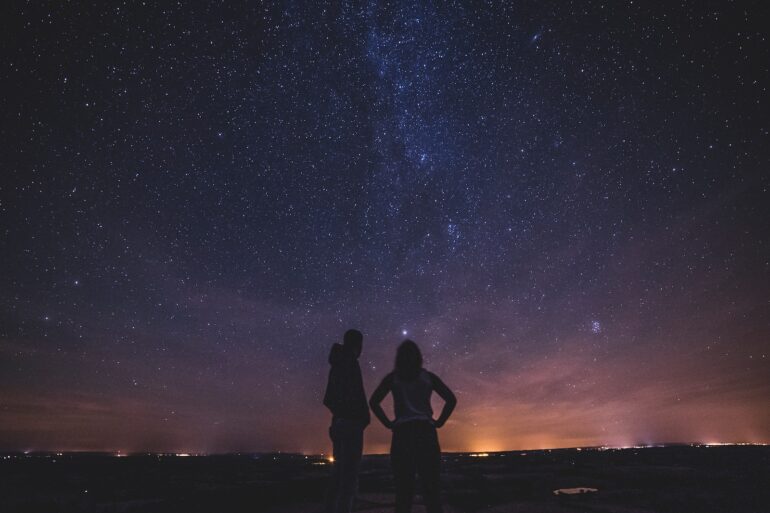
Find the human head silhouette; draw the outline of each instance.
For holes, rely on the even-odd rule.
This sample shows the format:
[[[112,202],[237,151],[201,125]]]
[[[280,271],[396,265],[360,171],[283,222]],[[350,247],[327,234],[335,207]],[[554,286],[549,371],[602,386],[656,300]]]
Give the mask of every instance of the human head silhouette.
[[[412,380],[416,378],[422,368],[423,360],[420,349],[414,341],[406,339],[398,347],[396,356],[395,369],[396,374],[399,378],[407,380]]]
[[[357,359],[362,351],[362,346],[363,336],[361,332],[355,329],[350,329],[345,332],[343,339],[343,345],[351,350],[351,351]]]

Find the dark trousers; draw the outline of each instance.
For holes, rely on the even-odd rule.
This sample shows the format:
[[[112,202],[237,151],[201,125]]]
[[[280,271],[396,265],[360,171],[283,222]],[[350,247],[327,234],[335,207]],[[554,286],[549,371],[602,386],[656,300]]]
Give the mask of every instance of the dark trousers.
[[[351,511],[357,489],[359,468],[362,456],[364,427],[360,421],[345,419],[335,419],[329,430],[330,436],[333,443],[333,468],[325,503],[325,513],[347,513]]]
[[[440,488],[439,484],[441,455],[436,429],[429,421],[412,421],[396,426],[393,430],[391,453],[391,462],[394,475],[396,494],[396,513],[410,513],[415,491],[415,473],[419,474],[424,499],[428,513],[441,513],[442,509],[439,496]]]

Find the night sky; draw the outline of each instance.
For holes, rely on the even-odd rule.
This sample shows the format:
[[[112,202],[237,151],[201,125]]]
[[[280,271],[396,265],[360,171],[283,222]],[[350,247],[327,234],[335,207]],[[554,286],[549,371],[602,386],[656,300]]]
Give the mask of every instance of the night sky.
[[[142,451],[328,451],[329,412],[320,404],[328,371],[327,352],[349,327],[365,333],[361,365],[368,394],[392,367],[397,343],[409,336],[423,348],[426,364],[458,394],[458,409],[440,433],[443,450],[491,450],[669,442],[770,442],[770,196],[770,45],[765,7],[758,2],[370,2],[341,7],[335,3],[143,2],[17,2],[2,6],[0,213],[0,449]],[[388,451],[389,432],[374,424],[366,432],[366,451]]]

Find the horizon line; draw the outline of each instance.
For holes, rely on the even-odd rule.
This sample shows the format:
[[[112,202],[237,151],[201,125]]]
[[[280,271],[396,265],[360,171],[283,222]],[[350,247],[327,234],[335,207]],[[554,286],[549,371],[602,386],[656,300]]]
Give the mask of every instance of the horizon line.
[[[86,454],[111,456],[116,457],[139,456],[192,457],[253,455],[278,455],[328,458],[327,453],[309,453],[279,450],[253,451],[206,452],[196,451],[135,451],[78,449],[70,450],[30,449],[1,449],[0,454],[5,456],[18,455],[30,456],[39,455],[52,455],[56,456]],[[660,442],[630,445],[606,445],[572,446],[520,449],[463,451],[442,451],[441,455],[491,455],[495,454],[571,450],[622,450],[673,447],[770,446],[769,442]],[[374,452],[362,454],[364,456],[383,456],[389,453]]]

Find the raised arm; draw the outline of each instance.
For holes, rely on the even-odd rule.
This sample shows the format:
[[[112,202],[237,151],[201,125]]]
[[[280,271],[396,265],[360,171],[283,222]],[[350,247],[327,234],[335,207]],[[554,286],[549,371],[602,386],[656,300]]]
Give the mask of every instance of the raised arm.
[[[393,422],[389,420],[386,414],[382,408],[381,403],[391,389],[392,381],[392,374],[388,374],[382,381],[373,393],[368,404],[375,415],[386,428],[391,429],[393,428]]]
[[[445,402],[441,413],[439,417],[435,422],[435,426],[439,428],[443,426],[450,416],[457,404],[457,400],[455,395],[443,382],[439,377],[432,373],[430,374],[434,390]]]

